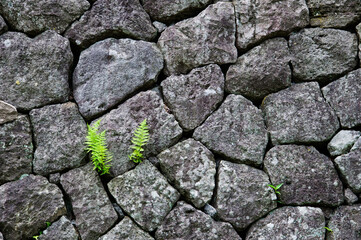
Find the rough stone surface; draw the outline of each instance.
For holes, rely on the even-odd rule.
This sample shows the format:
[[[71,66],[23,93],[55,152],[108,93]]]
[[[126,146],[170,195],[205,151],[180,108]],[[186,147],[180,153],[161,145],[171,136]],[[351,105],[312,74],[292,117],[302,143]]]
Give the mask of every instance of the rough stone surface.
[[[71,199],[73,211],[75,215],[75,223],[83,240],[90,240],[97,239],[109,229],[117,221],[117,214],[107,196],[107,194],[103,187],[100,179],[97,173],[93,168],[93,167],[90,163],[80,168],[71,170],[61,176],[61,184],[65,191]]]
[[[124,219],[113,228],[106,234],[99,238],[99,240],[113,240],[117,239],[138,240],[155,240],[149,234],[138,227],[129,217],[125,217]]]
[[[201,143],[192,139],[187,139],[164,151],[157,156],[160,162],[160,167],[162,172],[178,191],[183,195],[198,208],[202,207],[211,200],[213,194],[213,190],[215,186],[216,164],[212,153]]]
[[[232,3],[219,2],[211,5],[195,17],[181,21],[163,31],[158,41],[160,48],[163,53],[165,62],[165,73],[168,75],[186,73],[192,69],[206,64],[215,63],[219,64],[234,63],[237,57],[237,50],[234,45],[235,41],[235,30],[234,8]]]
[[[339,128],[339,123],[336,115],[332,108],[327,104],[322,96],[319,86],[317,82],[296,84],[286,89],[270,95],[265,98],[262,104],[262,109],[265,115],[265,117],[267,128],[270,133],[273,145],[288,143],[308,143],[323,142],[329,140]]]
[[[140,164],[133,170],[131,170],[111,180],[108,184],[109,191],[123,210],[146,231],[152,231],[158,227],[164,218],[169,212],[177,201],[180,195],[171,185],[169,185],[166,178],[147,160]]]
[[[331,218],[328,224],[328,228],[332,229],[332,233],[327,233],[326,240],[337,240],[341,239],[346,240],[356,240],[361,239],[361,205],[360,204],[352,206],[342,206],[337,209]]]
[[[335,81],[322,88],[323,94],[326,100],[331,106],[335,111],[340,120],[341,125],[344,127],[349,128],[361,125],[361,69],[358,69]]]
[[[235,161],[239,163],[245,163],[255,165],[260,165],[262,162],[268,140],[267,133],[261,111],[257,108],[247,99],[239,95],[234,95],[232,94],[227,97],[218,110],[213,113],[201,126],[196,129],[193,135],[195,139],[200,141],[211,150]]]
[[[53,222],[62,215],[66,214],[66,210],[61,190],[55,185],[48,182],[45,177],[30,175],[18,181],[6,183],[0,186],[0,230],[6,240],[11,240],[28,239],[37,234],[40,230],[45,228],[46,226],[45,222]]]
[[[268,174],[273,186],[283,183],[282,187],[278,190],[280,193],[280,200],[283,204],[292,205],[334,206],[340,205],[343,201],[343,187],[331,160],[326,156],[320,153],[312,146],[290,145],[277,145],[267,152],[264,162],[264,169]]]
[[[61,177],[60,173],[53,173],[55,174],[50,174],[49,177],[49,181],[50,183],[59,184],[60,182],[60,177]]]
[[[0,100],[0,125],[5,123],[13,121],[17,118],[18,114],[16,108],[13,106],[12,105]]]
[[[357,194],[356,196],[348,187],[347,190],[346,188],[344,194],[345,198],[345,202],[349,205],[351,205],[357,202],[358,200]]]
[[[158,94],[154,91],[142,92],[131,98],[121,105],[116,109],[105,115],[101,119],[100,131],[106,130],[106,134],[109,150],[113,156],[112,166],[110,170],[112,174],[116,176],[125,172],[136,165],[127,157],[132,153],[130,146],[132,145],[131,140],[134,135],[134,131],[145,118],[148,122],[150,138],[146,146],[144,147],[145,151],[143,155],[147,156],[157,154],[174,144],[178,141],[182,134],[182,130],[179,126],[174,117],[174,116],[166,112],[166,107]]]
[[[157,31],[152,24],[149,17],[140,4],[138,0],[124,0],[120,1],[108,0],[96,0],[91,9],[84,14],[80,19],[72,24],[70,28],[66,31],[65,36],[73,41],[78,45],[84,48],[100,40],[102,40],[108,37],[127,37],[144,40],[152,40],[157,35]]]
[[[154,20],[153,25],[157,30],[159,34],[160,33],[164,31],[167,27],[167,25],[161,22],[155,21]]]
[[[324,239],[325,233],[325,219],[322,211],[320,208],[308,207],[294,207],[286,206],[272,211],[267,217],[260,220],[251,226],[247,234],[246,240],[259,240],[263,239],[272,240],[283,240],[298,239],[317,240]]]
[[[224,81],[224,77],[220,67],[214,64],[192,70],[188,75],[173,75],[169,77],[161,83],[165,102],[175,116],[181,126],[186,130],[191,130],[199,126],[216,108],[223,99]]]
[[[43,231],[43,234],[40,235],[38,239],[41,240],[78,240],[78,234],[76,230],[69,220],[64,216],[62,216],[59,220],[54,223],[52,223],[50,227]]]
[[[7,31],[8,29],[7,25],[6,24],[6,23],[2,17],[1,15],[0,17],[0,34],[1,34]]]
[[[31,122],[32,122],[36,147],[33,164],[33,169],[35,173],[45,175],[51,173],[60,171],[71,168],[77,167],[81,165],[86,155],[84,141],[87,134],[87,127],[78,110],[76,104],[69,102],[63,104],[51,105],[38,109],[33,109],[30,113]]]
[[[297,33],[291,34],[289,41],[290,51],[293,56],[293,58],[291,62],[293,67],[293,76],[298,81],[310,81],[329,82],[336,79],[346,73],[354,69],[357,64],[357,35],[343,30],[316,28],[306,28]]]
[[[226,91],[236,94],[240,94],[252,100],[262,100],[267,95],[273,92],[276,92],[291,85],[291,70],[289,64],[291,59],[288,48],[287,41],[282,38],[275,38],[266,41],[258,46],[252,49],[239,57],[234,65],[231,65],[227,72],[225,84]]]
[[[265,215],[273,209],[277,207],[277,198],[274,192],[268,185],[270,182],[268,176],[262,171],[243,164],[232,163],[225,161],[221,161],[218,174],[218,186],[214,205],[220,218],[225,221],[229,222],[237,229],[241,231],[247,228],[251,223]]]
[[[341,130],[340,132],[335,135],[329,143],[328,142],[327,148],[330,153],[331,156],[338,156],[347,153],[358,139],[361,135],[361,132],[352,130]]]
[[[25,115],[19,115],[15,121],[1,125],[0,126],[0,185],[6,182],[16,180],[23,174],[31,173],[32,169],[33,151],[32,137],[31,134],[30,123],[28,119]]]
[[[30,110],[33,108],[56,102],[66,102],[70,91],[68,81],[69,71],[73,60],[73,56],[70,48],[70,44],[68,40],[52,31],[48,31],[32,39],[22,33],[8,32],[0,36],[0,76],[1,74],[0,83],[1,86],[0,91],[1,100],[13,105],[19,110]]]
[[[356,141],[351,149],[351,151],[354,151],[358,149],[361,149],[361,137],[359,137],[357,141]]]
[[[211,217],[200,211],[194,208],[190,205],[184,202],[178,202],[176,208],[170,212],[156,232],[156,239],[179,240],[205,240],[203,239],[212,240],[225,240],[229,239],[236,240],[241,240],[237,233],[229,223],[219,222],[214,221]]]
[[[291,1],[285,0],[276,1],[272,0],[251,0],[247,1],[239,0],[234,0],[236,16],[237,30],[237,48],[243,51],[265,39],[276,36],[285,35],[297,29],[307,26],[309,22],[309,12],[305,0],[295,0]]]

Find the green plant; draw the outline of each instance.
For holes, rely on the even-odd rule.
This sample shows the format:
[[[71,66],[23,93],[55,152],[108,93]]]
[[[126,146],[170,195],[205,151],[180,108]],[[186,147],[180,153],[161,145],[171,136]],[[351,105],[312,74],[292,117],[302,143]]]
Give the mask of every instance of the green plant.
[[[134,133],[134,136],[131,141],[134,144],[129,148],[133,149],[133,151],[131,155],[129,155],[130,160],[131,160],[136,163],[142,162],[143,156],[142,152],[144,151],[143,146],[148,142],[149,138],[149,131],[148,126],[146,120],[148,119],[144,119],[137,128]]]
[[[332,232],[333,232],[333,230],[327,227],[324,227],[327,231]]]
[[[106,130],[102,131],[103,132],[98,133],[101,120],[97,120],[93,125],[94,126],[87,125],[88,129],[88,134],[86,137],[87,152],[91,152],[91,158],[94,165],[94,170],[97,169],[97,171],[101,173],[101,175],[110,173],[109,172],[109,170],[111,166],[110,163],[112,160],[112,156],[108,150],[106,144],[106,138],[105,136]]]
[[[40,236],[41,235],[43,234],[43,231],[40,231],[39,234],[40,235],[36,235],[31,238],[33,238],[37,240]],[[45,228],[47,228],[52,225],[51,224],[50,222],[46,222],[47,227]]]
[[[276,186],[274,186],[270,184],[268,184],[268,186],[274,189],[275,193],[281,195],[281,193],[277,190],[280,189],[280,187],[284,184],[282,183]]]

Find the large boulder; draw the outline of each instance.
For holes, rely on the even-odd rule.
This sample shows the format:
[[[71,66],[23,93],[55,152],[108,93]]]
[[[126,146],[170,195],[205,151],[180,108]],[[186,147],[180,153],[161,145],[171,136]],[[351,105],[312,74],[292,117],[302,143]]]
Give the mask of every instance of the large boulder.
[[[77,231],[69,220],[64,216],[62,216],[59,220],[51,224],[47,229],[42,232],[44,233],[40,235],[38,239],[41,240],[78,240],[79,238]]]
[[[17,117],[18,116],[17,109],[13,106],[12,105],[0,100],[0,125],[1,125],[8,122],[14,121]]]
[[[361,132],[360,131],[350,130],[342,130],[336,134],[329,143],[328,142],[327,148],[331,156],[337,156],[348,153],[355,143],[359,138],[361,136]]]

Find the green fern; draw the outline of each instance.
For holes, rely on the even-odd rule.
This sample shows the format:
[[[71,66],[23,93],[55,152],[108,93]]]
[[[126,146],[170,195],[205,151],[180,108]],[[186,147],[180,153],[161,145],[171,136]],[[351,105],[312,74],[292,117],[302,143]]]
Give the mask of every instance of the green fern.
[[[148,126],[146,120],[148,119],[144,119],[140,124],[138,128],[134,131],[134,136],[131,141],[134,144],[129,148],[133,149],[133,153],[128,157],[135,163],[143,162],[142,161],[143,157],[144,157],[142,153],[144,151],[143,146],[148,142],[149,138],[149,131]]]
[[[86,138],[87,152],[91,152],[91,156],[94,167],[93,169],[96,170],[101,173],[101,175],[110,173],[109,172],[109,170],[111,166],[110,163],[112,160],[112,156],[108,150],[106,144],[106,139],[105,134],[106,130],[102,131],[103,132],[98,133],[100,124],[100,119],[93,124],[93,126],[88,125],[88,134]]]

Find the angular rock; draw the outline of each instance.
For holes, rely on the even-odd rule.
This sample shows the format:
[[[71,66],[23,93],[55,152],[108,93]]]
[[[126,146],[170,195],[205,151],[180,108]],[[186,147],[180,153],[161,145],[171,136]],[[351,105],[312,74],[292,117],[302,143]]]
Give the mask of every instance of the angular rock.
[[[0,125],[5,123],[13,121],[17,118],[18,114],[16,108],[13,106],[12,105],[0,100]]]
[[[335,135],[329,143],[328,142],[327,148],[330,153],[331,156],[338,156],[347,153],[358,139],[361,135],[361,132],[352,130],[341,130],[340,132]]]
[[[109,229],[117,221],[117,214],[107,196],[107,194],[103,187],[100,179],[97,173],[93,168],[93,167],[90,163],[80,168],[71,170],[61,176],[61,184],[71,200],[72,204],[72,208],[75,215],[75,223],[80,233],[82,239],[87,240],[97,239]]]
[[[61,190],[54,184],[50,184],[45,177],[30,175],[18,181],[6,183],[0,186],[0,230],[6,240],[11,240],[28,239],[37,234],[40,230],[45,228],[46,226],[45,222],[53,222],[62,215],[66,214],[66,210]]]
[[[53,173],[55,174],[50,174],[49,177],[49,181],[50,183],[59,184],[60,182],[60,177],[61,177],[60,173]]]
[[[69,72],[73,59],[69,41],[65,38],[52,31],[48,31],[32,39],[22,33],[8,32],[0,36],[0,74],[2,77],[0,79],[0,95],[3,101],[13,105],[19,110],[31,110],[32,108],[39,107],[56,102],[64,102],[68,100],[68,96],[70,92],[68,81]]]
[[[324,142],[330,139],[339,128],[339,123],[336,115],[332,108],[327,104],[322,96],[319,86],[317,82],[306,83],[296,84],[286,89],[270,95],[265,98],[261,106],[265,115],[265,119],[268,131],[270,132],[271,140],[273,145],[289,143],[309,143]]]
[[[330,220],[328,224],[328,228],[332,229],[332,232],[328,232],[326,238],[328,240],[337,240],[341,239],[350,240],[356,240],[361,239],[361,204],[351,206],[342,206],[337,209],[336,210]]]
[[[232,224],[237,230],[242,231],[246,229],[251,223],[267,214],[268,212],[277,207],[277,198],[273,190],[268,185],[270,182],[267,174],[262,171],[243,164],[232,163],[225,161],[221,161],[218,173],[218,186],[214,205],[220,218]]]
[[[8,29],[7,25],[6,24],[6,23],[2,17],[1,15],[0,17],[0,34],[1,34],[7,31]]]
[[[111,180],[108,184],[109,191],[123,210],[146,231],[152,231],[158,227],[180,197],[179,193],[170,185],[168,183],[166,179],[149,161],[144,161],[135,168]]]
[[[269,0],[251,0],[247,1],[239,0],[234,0],[236,16],[237,30],[237,48],[244,51],[264,40],[275,36],[286,35],[294,30],[306,27],[309,23],[309,12],[305,0],[292,0],[294,1],[282,0],[277,1]]]
[[[345,198],[345,202],[349,205],[351,205],[357,202],[358,200],[357,194],[356,196],[348,187],[347,190],[346,188],[344,194]]]
[[[216,108],[223,99],[224,89],[224,77],[220,67],[214,64],[192,70],[188,75],[173,75],[162,81],[161,85],[163,92],[165,102],[175,116],[181,126],[186,130],[191,130],[199,126]]]
[[[163,53],[165,62],[165,72],[168,76],[174,74],[184,74],[194,68],[208,64],[214,63],[221,64],[232,63],[236,62],[237,56],[237,50],[235,46],[235,23],[234,8],[232,3],[219,2],[208,7],[195,17],[181,21],[163,31],[158,41],[158,45]]]
[[[254,165],[258,165],[262,164],[263,158],[268,140],[267,133],[261,111],[245,98],[239,95],[234,95],[232,94],[227,97],[218,110],[208,117],[206,121],[194,131],[193,137],[204,144],[208,148],[216,153],[231,159],[236,162]]]
[[[4,183],[9,181],[13,181],[17,179],[23,174],[30,174],[32,171],[33,149],[32,138],[31,132],[30,123],[28,119],[25,115],[19,115],[15,121],[1,125],[0,126],[0,185]]]
[[[332,81],[355,68],[357,64],[357,35],[343,30],[316,28],[306,28],[297,33],[291,34],[289,41],[290,51],[293,56],[291,63],[293,67],[293,76],[298,81],[318,81],[323,83],[327,83]]]
[[[291,70],[289,64],[291,59],[288,48],[287,41],[282,38],[275,38],[266,41],[258,46],[252,49],[238,58],[236,63],[230,66],[227,72],[225,84],[226,91],[236,94],[240,94],[252,100],[260,101],[267,95],[273,92],[276,92],[291,85]]]
[[[322,88],[323,94],[326,100],[331,106],[335,111],[340,120],[342,127],[351,128],[356,126],[361,125],[361,68],[351,72],[345,76],[333,82]]]
[[[161,22],[155,21],[152,23],[155,28],[157,29],[158,33],[160,33],[164,31],[167,27],[167,25]]]
[[[361,148],[351,151],[350,153],[342,155],[334,159],[335,164],[340,173],[341,176],[354,193],[361,193]]]
[[[171,211],[165,219],[162,224],[157,230],[155,235],[156,239],[179,240],[190,240],[188,239],[200,240],[204,239],[211,240],[223,240],[228,239],[237,240],[241,240],[237,233],[229,223],[219,222],[214,221],[211,217],[200,211],[196,209],[190,205],[184,202],[178,202],[176,207]]]
[[[41,240],[55,240],[53,239],[62,240],[78,240],[79,236],[74,227],[68,219],[64,216],[62,216],[59,220],[54,223],[51,224],[47,229],[42,232],[44,233],[40,235],[38,239]]]
[[[208,204],[207,203],[204,207],[204,209],[203,209],[205,213],[213,218],[218,220],[219,218],[217,211],[214,207]]]
[[[215,185],[216,165],[213,154],[201,143],[192,139],[187,139],[160,153],[157,157],[159,160],[162,172],[177,190],[198,208],[202,207],[211,200]]]
[[[143,149],[145,149],[144,156],[154,155],[159,153],[177,142],[182,134],[182,129],[180,128],[173,115],[166,112],[166,107],[158,94],[154,91],[150,91],[142,92],[131,98],[114,110],[100,118],[101,122],[100,131],[106,130],[106,136],[109,149],[113,156],[112,166],[110,170],[111,174],[115,176],[120,175],[136,165],[128,157],[132,152],[130,146],[132,145],[131,140],[133,138],[135,130],[144,119],[147,119],[147,123],[149,128],[150,139]]]
[[[283,240],[298,239],[317,240],[324,239],[325,233],[325,218],[321,209],[312,207],[293,207],[288,206],[279,208],[271,212],[267,217],[260,220],[251,226],[247,234],[246,240],[259,240],[263,239],[272,240]]]
[[[162,54],[155,44],[143,41],[137,41],[129,39],[116,39],[112,38],[97,43],[82,52],[77,66],[74,72],[73,77],[74,97],[79,106],[79,110],[85,118],[90,118],[103,112],[117,104],[130,94],[141,87],[155,83],[158,75],[163,67],[163,59]]]
[[[326,156],[320,153],[312,146],[290,145],[277,145],[267,152],[264,162],[264,169],[268,174],[273,186],[284,183],[278,191],[280,192],[279,196],[282,203],[288,205],[302,205],[325,206],[339,206],[343,201],[343,187],[331,160]]]
[[[361,149],[361,137],[359,137],[357,141],[355,143],[351,149],[351,151],[354,151],[358,149]]]
[[[157,35],[157,31],[152,24],[149,17],[140,4],[138,0],[124,0],[120,1],[106,0],[96,0],[91,9],[86,12],[79,20],[73,23],[69,29],[65,32],[65,36],[81,47],[85,48],[94,43],[109,37],[127,37],[150,41]]]
[[[35,143],[37,147],[35,151],[33,165],[33,171],[38,174],[45,175],[50,173],[62,171],[71,168],[77,167],[81,165],[86,155],[84,142],[87,134],[87,129],[86,124],[79,112],[76,104],[70,102],[62,104],[51,105],[38,109],[34,109],[30,112],[30,116],[33,127]]]

